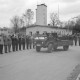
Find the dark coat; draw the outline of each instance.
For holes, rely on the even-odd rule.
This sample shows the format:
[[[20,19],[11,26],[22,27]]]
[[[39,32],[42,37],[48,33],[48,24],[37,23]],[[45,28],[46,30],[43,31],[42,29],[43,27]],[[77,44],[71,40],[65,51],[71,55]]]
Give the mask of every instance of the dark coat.
[[[8,37],[7,36],[3,36],[4,44],[4,45],[8,45]]]
[[[0,45],[3,45],[4,43],[3,37],[1,35],[0,37]]]

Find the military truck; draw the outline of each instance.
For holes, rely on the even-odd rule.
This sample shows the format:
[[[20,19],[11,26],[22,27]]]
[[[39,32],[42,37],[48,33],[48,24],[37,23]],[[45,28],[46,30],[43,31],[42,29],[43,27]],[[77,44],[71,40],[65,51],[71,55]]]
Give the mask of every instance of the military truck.
[[[54,35],[48,34],[50,35],[37,35],[34,39],[34,45],[36,49],[37,52],[40,52],[41,48],[47,48],[47,51],[50,53],[54,51],[52,50],[58,50],[56,49],[60,46],[62,46],[65,51],[68,50],[70,45],[73,45],[73,41],[72,37],[68,36],[58,37],[57,34],[52,34]]]

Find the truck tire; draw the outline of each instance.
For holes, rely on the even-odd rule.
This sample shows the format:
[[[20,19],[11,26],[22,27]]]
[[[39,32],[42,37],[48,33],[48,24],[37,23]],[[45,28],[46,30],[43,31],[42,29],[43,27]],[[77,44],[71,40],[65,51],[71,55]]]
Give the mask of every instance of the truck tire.
[[[50,54],[53,50],[53,44],[50,43],[48,46],[48,51]]]
[[[68,50],[69,46],[63,46],[63,48],[66,52]]]
[[[40,46],[36,46],[36,51],[39,52],[40,52],[41,48]]]

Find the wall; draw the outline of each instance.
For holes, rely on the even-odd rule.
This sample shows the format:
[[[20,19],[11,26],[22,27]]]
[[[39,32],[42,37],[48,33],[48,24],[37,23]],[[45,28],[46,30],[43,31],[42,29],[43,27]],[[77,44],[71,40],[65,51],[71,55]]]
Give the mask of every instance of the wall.
[[[52,28],[46,27],[37,26],[35,27],[31,27],[26,29],[26,35],[30,33],[31,31],[33,35],[35,32],[36,34],[36,30],[37,32],[38,30],[41,35],[44,31],[48,31],[46,32],[51,33],[51,30],[53,32],[57,32],[58,34],[65,35],[69,34],[70,36],[72,33],[73,32],[65,29]]]

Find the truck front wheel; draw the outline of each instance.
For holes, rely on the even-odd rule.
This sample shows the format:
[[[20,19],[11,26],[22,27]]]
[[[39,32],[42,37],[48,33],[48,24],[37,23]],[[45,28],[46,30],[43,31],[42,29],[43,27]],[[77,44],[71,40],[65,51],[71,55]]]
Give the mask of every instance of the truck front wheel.
[[[48,47],[48,51],[50,54],[53,50],[53,44],[49,44]]]
[[[63,46],[63,48],[65,51],[68,50],[69,46]]]
[[[39,52],[40,52],[41,48],[40,46],[36,46],[36,51]]]

